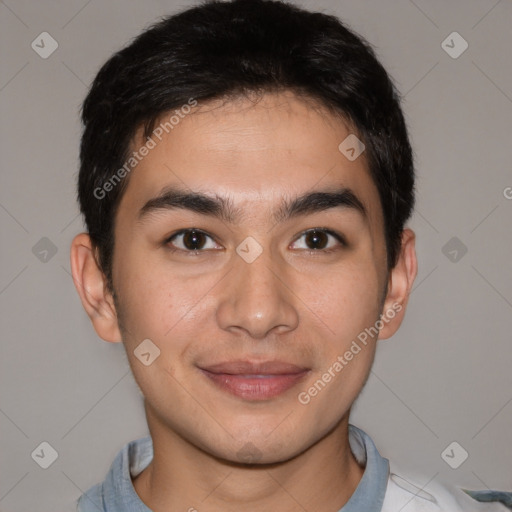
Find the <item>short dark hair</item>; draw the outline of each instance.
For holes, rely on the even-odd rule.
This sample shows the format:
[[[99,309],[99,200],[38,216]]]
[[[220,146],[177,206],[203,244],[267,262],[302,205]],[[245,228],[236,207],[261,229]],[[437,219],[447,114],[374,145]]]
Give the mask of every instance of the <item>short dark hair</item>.
[[[162,115],[190,102],[229,98],[256,93],[291,91],[307,99],[312,99],[350,122],[365,145],[369,171],[379,193],[384,219],[388,270],[395,266],[400,248],[402,231],[414,205],[414,175],[413,156],[397,90],[369,43],[349,29],[335,16],[304,10],[284,1],[272,0],[212,0],[160,20],[111,57],[101,68],[94,80],[82,107],[83,132],[81,141],[78,198],[88,231],[99,258],[98,262],[112,291],[112,263],[115,215],[128,179],[127,175],[118,186],[104,186],[128,159],[131,143],[138,129],[143,128],[143,136],[147,138]],[[94,191],[102,189],[101,197]]]

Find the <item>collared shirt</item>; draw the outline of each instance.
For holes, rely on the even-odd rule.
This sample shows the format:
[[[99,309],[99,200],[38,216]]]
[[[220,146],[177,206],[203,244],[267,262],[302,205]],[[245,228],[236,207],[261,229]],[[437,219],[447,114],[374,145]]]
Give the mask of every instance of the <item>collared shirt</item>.
[[[509,509],[498,503],[478,503],[459,489],[454,491],[440,485],[432,485],[423,489],[412,483],[407,479],[394,473],[387,459],[380,455],[371,438],[363,431],[353,425],[349,425],[349,442],[351,450],[359,464],[364,467],[364,473],[356,489],[348,501],[338,512],[396,512],[404,508],[404,512],[471,512],[475,511],[504,512]],[[142,501],[133,487],[132,479],[142,472],[153,459],[153,446],[150,436],[127,443],[118,454],[112,464],[104,482],[93,486],[78,499],[77,512],[152,512]]]

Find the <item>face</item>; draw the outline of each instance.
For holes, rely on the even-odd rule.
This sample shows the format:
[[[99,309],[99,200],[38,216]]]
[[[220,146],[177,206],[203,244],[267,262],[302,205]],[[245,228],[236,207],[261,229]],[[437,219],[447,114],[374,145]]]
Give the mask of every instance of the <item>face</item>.
[[[364,153],[352,162],[337,148],[352,131],[342,120],[288,93],[266,94],[258,103],[244,99],[201,105],[164,136],[133,171],[116,215],[113,275],[117,313],[129,361],[154,421],[213,455],[237,462],[242,455],[270,463],[288,459],[308,448],[348,416],[348,412],[368,376],[374,355],[376,336],[360,335],[376,323],[383,311],[387,276],[383,217],[377,190],[369,174]],[[147,366],[134,355],[142,341],[150,339],[149,354]],[[132,143],[135,150],[142,144],[140,137]]]

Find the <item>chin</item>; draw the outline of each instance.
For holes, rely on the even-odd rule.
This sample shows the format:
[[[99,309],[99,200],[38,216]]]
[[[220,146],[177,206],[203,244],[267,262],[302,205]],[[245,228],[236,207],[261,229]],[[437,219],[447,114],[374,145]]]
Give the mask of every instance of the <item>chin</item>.
[[[280,435],[276,435],[276,431],[271,437],[266,433],[252,437],[246,436],[241,440],[236,443],[237,449],[232,460],[235,462],[240,462],[250,464],[275,464],[285,462],[295,457],[307,449],[309,445],[306,439],[298,439],[296,430],[294,430],[293,435],[289,432],[280,432]]]

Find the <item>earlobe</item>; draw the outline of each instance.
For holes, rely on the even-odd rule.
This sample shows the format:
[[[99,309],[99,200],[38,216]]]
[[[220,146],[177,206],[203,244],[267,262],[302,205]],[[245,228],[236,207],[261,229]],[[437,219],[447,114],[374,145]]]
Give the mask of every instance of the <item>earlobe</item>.
[[[411,292],[413,284],[417,274],[417,261],[415,247],[415,234],[411,229],[407,228],[403,230],[402,237],[401,248],[398,260],[395,266],[390,272],[388,284],[388,289],[382,313],[382,320],[383,326],[379,334],[378,339],[386,339],[392,336],[399,328],[403,320],[409,296]]]
[[[105,276],[97,264],[94,249],[90,237],[87,233],[81,233],[72,240],[70,252],[70,261],[73,280],[83,306],[89,317],[97,333],[103,340],[111,342],[119,342],[123,340],[119,329],[116,310],[112,296],[107,287]]]

